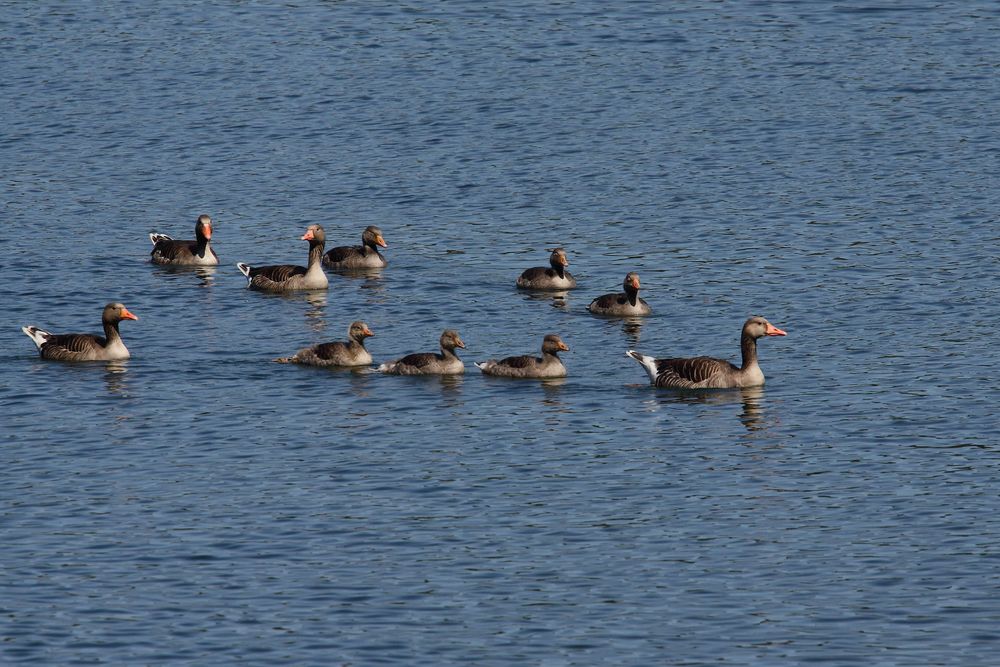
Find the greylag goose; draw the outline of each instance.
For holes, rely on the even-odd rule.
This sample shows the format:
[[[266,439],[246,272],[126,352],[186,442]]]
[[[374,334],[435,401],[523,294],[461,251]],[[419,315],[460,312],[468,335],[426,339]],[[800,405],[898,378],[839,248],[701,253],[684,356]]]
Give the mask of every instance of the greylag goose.
[[[742,365],[738,367],[725,360],[709,357],[657,359],[629,350],[626,354],[639,362],[647,372],[653,385],[659,387],[683,389],[724,389],[764,385],[765,378],[758,364],[757,341],[762,336],[786,336],[786,332],[774,326],[763,317],[755,316],[748,319],[743,326],[741,336]]]
[[[595,299],[589,304],[588,309],[592,314],[616,317],[643,316],[651,314],[651,309],[645,301],[637,296],[640,288],[640,282],[638,274],[630,271],[626,276],[623,283],[624,293],[606,294]]]
[[[208,215],[202,214],[197,219],[195,229],[195,240],[174,240],[168,235],[150,232],[149,237],[154,246],[151,252],[151,261],[158,264],[184,266],[205,266],[216,265],[220,262],[217,255],[210,245],[212,233],[212,220]]]
[[[348,342],[335,341],[301,349],[290,357],[275,359],[280,363],[294,363],[314,366],[337,367],[365,366],[372,363],[372,358],[369,352],[365,347],[365,339],[374,335],[365,323],[361,321],[355,321],[350,324],[347,334]]]
[[[388,260],[378,251],[378,247],[387,248],[386,243],[379,228],[375,226],[368,226],[362,233],[362,246],[341,246],[331,249],[323,258],[323,263],[327,266],[334,269],[353,269],[380,268],[386,266]]]
[[[508,357],[498,361],[491,359],[484,362],[476,362],[476,366],[486,375],[517,378],[556,378],[565,377],[567,372],[558,355],[558,351],[569,351],[569,347],[564,343],[558,335],[550,334],[544,337],[541,349],[543,357],[537,358],[529,355]]]
[[[22,331],[31,338],[38,348],[41,358],[71,362],[126,360],[131,356],[122,340],[119,331],[119,324],[123,319],[138,320],[137,316],[133,314],[121,303],[108,303],[103,309],[102,318],[104,337],[88,334],[53,334],[33,326],[22,327]]]
[[[248,288],[271,292],[283,292],[299,290],[326,289],[329,282],[320,262],[325,244],[325,233],[321,225],[315,224],[309,226],[301,239],[309,241],[309,258],[307,267],[292,265],[276,265],[253,267],[244,263],[237,263],[239,270],[248,278]]]
[[[563,290],[575,288],[577,285],[576,281],[566,268],[569,264],[564,248],[555,248],[550,256],[550,268],[542,267],[529,268],[522,273],[517,280],[517,287],[522,289],[545,290]]]
[[[434,374],[447,375],[464,373],[464,365],[461,359],[455,354],[455,349],[466,347],[455,330],[446,330],[441,334],[440,341],[441,354],[429,353],[413,353],[394,361],[385,363],[379,366],[378,370],[386,373],[398,375],[425,375]]]

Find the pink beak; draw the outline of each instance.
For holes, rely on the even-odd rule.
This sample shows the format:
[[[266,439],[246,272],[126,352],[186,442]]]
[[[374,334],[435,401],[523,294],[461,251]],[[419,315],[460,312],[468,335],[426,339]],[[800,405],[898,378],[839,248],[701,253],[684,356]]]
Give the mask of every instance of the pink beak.
[[[786,332],[768,323],[765,331],[765,335],[772,336],[786,336],[787,334]]]

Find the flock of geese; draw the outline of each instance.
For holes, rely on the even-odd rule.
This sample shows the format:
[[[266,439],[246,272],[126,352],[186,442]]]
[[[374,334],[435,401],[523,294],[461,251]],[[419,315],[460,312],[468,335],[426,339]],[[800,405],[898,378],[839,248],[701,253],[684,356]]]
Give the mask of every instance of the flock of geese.
[[[308,266],[236,264],[252,289],[269,292],[327,289],[329,283],[323,266],[336,270],[383,268],[388,263],[378,249],[388,247],[378,226],[369,226],[363,232],[361,245],[336,247],[324,253],[326,238],[322,225],[309,225],[301,239],[309,242]],[[786,336],[786,332],[770,324],[764,317],[753,316],[744,323],[741,333],[742,363],[739,367],[725,360],[709,357],[659,359],[630,350],[625,353],[644,368],[654,386],[678,389],[722,389],[763,385],[765,378],[758,364],[757,339],[767,336]],[[104,336],[85,334],[54,334],[31,325],[21,330],[34,341],[42,358],[68,362],[125,360],[130,356],[118,330],[120,321],[139,319],[121,303],[108,303],[102,313]],[[373,333],[363,321],[354,321],[347,330],[347,341],[329,342],[309,347],[275,361],[317,366],[355,367],[372,365],[372,358],[364,343]],[[548,334],[542,340],[541,357],[529,355],[492,359],[474,364],[486,375],[519,378],[561,378],[567,373],[558,352],[570,350],[558,335]],[[215,266],[220,260],[211,245],[212,221],[206,214],[196,220],[194,240],[175,240],[164,234],[150,233],[152,263],[179,266]],[[462,374],[466,367],[454,350],[466,347],[457,332],[450,329],[440,334],[440,353],[414,353],[380,365],[377,370],[395,375]],[[623,292],[603,295],[593,300],[587,308],[592,314],[610,317],[630,317],[650,315],[651,307],[637,295],[641,285],[638,274],[630,271],[623,281]],[[550,257],[550,266],[529,268],[517,278],[517,288],[529,290],[569,290],[578,284],[568,269],[569,261],[563,248],[555,248]]]

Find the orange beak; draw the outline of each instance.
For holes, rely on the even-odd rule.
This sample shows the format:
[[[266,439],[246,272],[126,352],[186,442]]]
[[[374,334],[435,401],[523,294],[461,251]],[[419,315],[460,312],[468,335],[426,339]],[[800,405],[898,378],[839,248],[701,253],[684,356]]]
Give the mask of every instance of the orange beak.
[[[363,331],[364,334],[369,337],[374,337],[374,333],[368,328],[366,327]]]
[[[632,281],[632,287],[637,290],[640,288],[640,282],[638,278],[634,278]]]
[[[786,332],[768,323],[767,327],[765,331],[765,335],[770,336],[787,336]]]
[[[564,351],[570,351],[570,347],[565,344],[566,343],[560,342],[558,346],[558,349]]]
[[[462,349],[466,349],[466,347],[464,343],[461,339],[456,339],[456,346]]]
[[[313,240],[314,238],[313,232],[310,228],[310,230],[307,230],[305,234],[301,237],[301,240]]]
[[[378,235],[375,240],[376,244],[381,247],[386,248],[387,248],[387,245],[384,239],[381,235]]]
[[[125,308],[123,308],[120,316],[124,319],[136,320],[136,322],[139,318]]]
[[[212,230],[211,226],[207,225],[206,224],[203,228],[203,233],[204,237],[208,240],[210,240],[212,235]]]

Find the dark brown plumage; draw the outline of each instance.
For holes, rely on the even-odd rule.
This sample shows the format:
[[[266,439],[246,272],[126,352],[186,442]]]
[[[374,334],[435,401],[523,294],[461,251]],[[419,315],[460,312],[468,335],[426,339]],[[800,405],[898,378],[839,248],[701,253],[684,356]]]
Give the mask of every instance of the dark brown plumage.
[[[568,351],[569,347],[564,343],[558,335],[550,334],[544,337],[541,349],[543,357],[539,358],[529,355],[513,356],[497,360],[491,359],[484,362],[476,362],[476,366],[486,375],[517,378],[552,378],[565,377],[567,372],[558,355],[558,351]]]
[[[175,240],[164,234],[150,233],[149,237],[154,246],[151,252],[151,261],[158,264],[169,265],[209,266],[219,264],[218,254],[209,246],[212,235],[212,219],[207,215],[203,214],[197,219],[195,227],[195,240]]]
[[[651,314],[651,309],[647,303],[637,295],[640,288],[640,282],[638,274],[630,271],[626,276],[623,282],[624,293],[606,294],[593,300],[588,307],[589,312],[597,315],[618,317],[643,316]]]
[[[394,361],[382,364],[377,370],[390,374],[400,375],[455,374],[464,373],[464,364],[455,352],[455,348],[465,348],[465,345],[455,330],[445,330],[439,340],[441,354],[429,353],[413,353]]]
[[[131,356],[121,339],[118,326],[123,319],[139,320],[122,303],[108,303],[102,311],[103,336],[77,333],[67,334],[53,334],[33,326],[22,327],[22,331],[31,338],[36,345],[42,358],[69,362],[125,360]]]
[[[741,334],[742,365],[738,367],[728,361],[711,357],[677,358],[658,359],[629,350],[626,354],[640,363],[649,375],[651,383],[658,387],[681,389],[723,389],[764,385],[764,376],[758,364],[757,351],[757,340],[764,336],[785,336],[786,332],[773,326],[763,317],[755,316],[748,319],[743,326]]]
[[[293,265],[273,265],[254,267],[244,263],[237,263],[238,268],[248,278],[248,288],[270,292],[283,292],[299,290],[324,289],[328,288],[328,280],[321,264],[321,259],[325,243],[325,233],[322,226],[315,224],[309,226],[301,238],[308,241],[310,245],[308,267]]]
[[[323,257],[323,264],[334,269],[353,269],[380,268],[386,266],[388,260],[378,251],[378,247],[386,248],[387,246],[380,229],[375,226],[369,226],[362,232],[362,244],[358,246],[341,246],[333,248]]]
[[[563,290],[575,288],[577,284],[575,279],[566,268],[569,264],[565,251],[561,248],[555,248],[550,256],[550,267],[535,267],[525,270],[519,277],[516,282],[517,287],[522,289],[543,290]]]
[[[371,364],[372,358],[365,346],[365,339],[374,335],[365,323],[361,321],[356,321],[351,323],[348,330],[348,342],[336,341],[321,344],[300,350],[291,357],[275,359],[281,363],[294,363],[306,365],[329,367],[339,367],[362,366]]]

